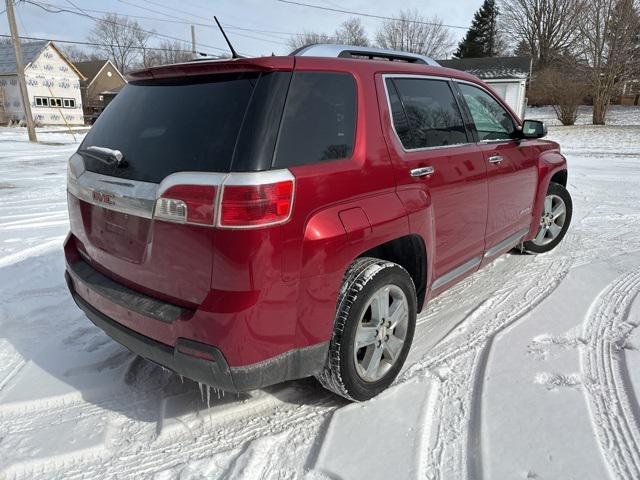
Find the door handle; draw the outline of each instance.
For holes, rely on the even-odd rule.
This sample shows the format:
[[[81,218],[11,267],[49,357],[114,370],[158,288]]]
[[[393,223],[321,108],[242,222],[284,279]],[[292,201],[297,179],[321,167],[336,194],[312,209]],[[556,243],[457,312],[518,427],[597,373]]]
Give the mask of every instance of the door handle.
[[[412,169],[409,174],[413,177],[420,177],[425,176],[432,175],[435,171],[434,167],[430,166],[425,166],[427,167],[423,167]]]
[[[494,164],[498,164],[502,162],[504,160],[502,156],[498,155],[493,155],[495,156],[491,156],[488,158],[488,162]]]

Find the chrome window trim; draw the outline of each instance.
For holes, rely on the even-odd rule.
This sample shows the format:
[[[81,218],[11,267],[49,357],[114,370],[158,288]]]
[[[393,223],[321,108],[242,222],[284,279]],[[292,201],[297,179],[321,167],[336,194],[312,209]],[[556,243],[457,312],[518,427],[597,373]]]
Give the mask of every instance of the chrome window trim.
[[[473,142],[468,142],[450,145],[423,147],[408,149],[404,146],[395,127],[388,88],[386,80],[388,78],[400,78],[434,80],[444,81],[444,82],[449,83],[451,79],[449,77],[429,75],[411,74],[382,74],[382,78],[387,102],[387,106],[390,118],[391,127],[404,153],[408,153],[439,150],[442,149],[448,149],[472,145],[476,144]],[[461,111],[460,113],[464,123],[464,118]],[[452,95],[456,96],[452,90]]]
[[[436,289],[452,281],[466,273],[476,267],[480,264],[482,260],[482,256],[477,256],[453,269],[441,276],[434,280],[431,286],[431,290]]]

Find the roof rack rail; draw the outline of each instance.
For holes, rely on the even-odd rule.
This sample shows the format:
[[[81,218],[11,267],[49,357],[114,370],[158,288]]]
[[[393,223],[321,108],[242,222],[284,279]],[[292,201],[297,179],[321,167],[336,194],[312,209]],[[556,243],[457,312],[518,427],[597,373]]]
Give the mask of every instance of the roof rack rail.
[[[290,55],[295,56],[312,56],[321,57],[350,58],[367,57],[370,59],[385,59],[391,61],[402,61],[410,63],[415,63],[424,64],[432,66],[440,66],[436,61],[429,57],[422,55],[407,52],[369,47],[333,44],[312,44],[293,51]]]

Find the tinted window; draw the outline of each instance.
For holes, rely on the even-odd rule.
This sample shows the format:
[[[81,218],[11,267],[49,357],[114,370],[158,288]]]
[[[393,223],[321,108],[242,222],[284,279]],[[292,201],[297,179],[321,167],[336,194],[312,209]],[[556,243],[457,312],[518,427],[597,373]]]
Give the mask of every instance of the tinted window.
[[[451,89],[446,81],[423,79],[396,78],[387,80],[388,90],[392,91],[391,85],[395,85],[404,113],[404,121],[397,106],[391,97],[394,125],[403,144],[406,149],[412,149],[462,144],[468,142],[462,117]]]
[[[355,81],[351,75],[339,73],[294,73],[286,102],[274,163],[275,167],[282,167],[306,164],[322,161],[350,157],[353,151],[356,111],[356,92]]]
[[[408,120],[394,84],[392,80],[387,80],[387,88],[388,92],[393,124],[396,132],[402,143],[406,149],[408,144],[412,141]]]
[[[111,166],[85,155],[85,162],[88,170],[117,177],[158,183],[167,176],[178,171],[229,171],[236,142],[251,95],[258,80],[258,73],[217,75],[203,79],[143,82],[132,83],[125,86],[100,116],[86,137],[81,147],[97,146],[120,150],[123,154],[126,167],[122,168]]]
[[[459,83],[459,87],[464,97],[477,131],[480,140],[497,140],[513,138],[515,127],[512,118],[502,106],[490,95],[481,89],[468,84]]]

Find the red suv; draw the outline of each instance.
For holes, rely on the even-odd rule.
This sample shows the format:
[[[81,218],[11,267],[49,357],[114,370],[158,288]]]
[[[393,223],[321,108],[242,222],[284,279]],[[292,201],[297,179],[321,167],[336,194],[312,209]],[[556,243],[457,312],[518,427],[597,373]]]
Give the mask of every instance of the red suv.
[[[100,117],[68,164],[68,199],[71,230],[65,244],[67,284],[76,303],[97,326],[135,353],[194,380],[228,391],[244,391],[314,374],[324,386],[349,399],[362,400],[378,394],[396,378],[411,345],[417,315],[432,298],[515,246],[537,253],[549,251],[561,241],[571,221],[572,203],[566,187],[568,166],[556,143],[539,139],[547,133],[542,122],[520,120],[492,90],[472,75],[440,67],[430,59],[405,53],[354,47],[315,45],[283,57],[199,61],[138,71]]]

